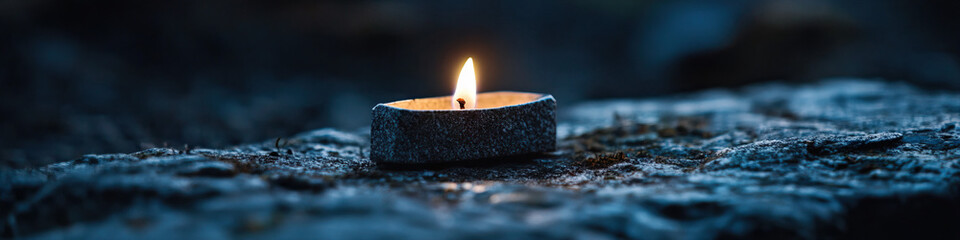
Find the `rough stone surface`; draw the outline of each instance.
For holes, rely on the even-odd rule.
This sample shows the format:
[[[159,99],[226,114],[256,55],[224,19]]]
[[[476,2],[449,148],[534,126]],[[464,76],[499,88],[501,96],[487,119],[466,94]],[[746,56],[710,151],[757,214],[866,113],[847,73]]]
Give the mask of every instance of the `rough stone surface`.
[[[558,152],[483,164],[427,166],[423,168],[390,168],[370,161],[366,134],[324,129],[298,135],[278,144],[274,140],[227,149],[148,149],[137,153],[92,155],[39,168],[0,171],[0,203],[2,235],[39,239],[61,238],[254,239],[316,238],[320,239],[353,238],[428,239],[449,238],[504,239],[743,238],[871,238],[960,237],[956,225],[960,212],[960,93],[924,91],[903,84],[856,80],[833,80],[811,85],[766,84],[735,90],[718,90],[656,99],[592,102],[561,108]]]
[[[557,106],[556,101],[551,95],[543,95],[532,102],[495,108],[464,110],[426,111],[409,110],[379,104],[372,110],[373,119],[371,129],[371,159],[376,162],[401,164],[436,163],[474,161],[491,161],[491,159],[526,154],[556,151],[556,110]],[[503,94],[499,92],[492,94]]]

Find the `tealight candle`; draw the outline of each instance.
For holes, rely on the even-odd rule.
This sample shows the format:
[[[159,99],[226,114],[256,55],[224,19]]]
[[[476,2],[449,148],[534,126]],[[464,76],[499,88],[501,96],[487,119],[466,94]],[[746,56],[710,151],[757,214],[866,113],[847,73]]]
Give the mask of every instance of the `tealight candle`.
[[[463,66],[453,95],[449,96],[404,100],[377,105],[372,109],[373,119],[371,129],[371,159],[377,162],[388,163],[435,163],[486,159],[524,154],[555,151],[556,147],[556,101],[551,95],[545,94],[503,91],[476,94],[476,79],[472,59],[470,57]]]

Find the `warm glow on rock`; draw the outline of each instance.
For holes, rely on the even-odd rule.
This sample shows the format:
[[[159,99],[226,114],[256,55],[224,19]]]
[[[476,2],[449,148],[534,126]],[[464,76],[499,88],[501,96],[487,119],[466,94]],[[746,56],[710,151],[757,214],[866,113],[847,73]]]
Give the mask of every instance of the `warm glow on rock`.
[[[472,58],[468,58],[461,70],[456,86],[455,91],[451,100],[451,105],[453,109],[475,109],[477,104],[476,89],[476,77]]]

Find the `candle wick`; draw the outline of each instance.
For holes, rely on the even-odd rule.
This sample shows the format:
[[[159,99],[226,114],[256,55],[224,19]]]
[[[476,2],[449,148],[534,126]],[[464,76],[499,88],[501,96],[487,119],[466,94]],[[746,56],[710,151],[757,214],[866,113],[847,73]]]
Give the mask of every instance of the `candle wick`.
[[[457,101],[459,104],[460,105],[460,109],[465,109],[465,105],[466,101],[462,98],[458,98]]]

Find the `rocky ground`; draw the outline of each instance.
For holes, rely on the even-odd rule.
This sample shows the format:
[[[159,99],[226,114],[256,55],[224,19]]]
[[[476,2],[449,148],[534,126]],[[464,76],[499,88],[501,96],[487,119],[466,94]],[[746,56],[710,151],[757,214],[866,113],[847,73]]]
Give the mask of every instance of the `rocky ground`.
[[[157,148],[126,154],[99,154],[37,168],[0,171],[0,205],[2,236],[43,239],[66,238],[244,239],[249,238],[384,238],[411,239],[466,238],[486,239],[573,238],[608,239],[634,238],[847,237],[904,237],[927,236],[960,239],[960,93],[923,90],[903,84],[850,79],[797,86],[774,84],[759,85],[736,90],[719,90],[655,99],[606,101],[567,105],[560,100],[559,152],[474,163],[420,166],[385,166],[370,162],[367,131],[316,130],[287,138],[225,149]]]

